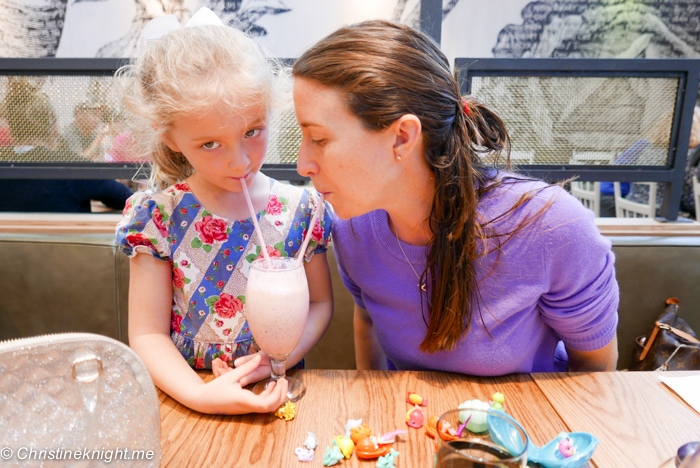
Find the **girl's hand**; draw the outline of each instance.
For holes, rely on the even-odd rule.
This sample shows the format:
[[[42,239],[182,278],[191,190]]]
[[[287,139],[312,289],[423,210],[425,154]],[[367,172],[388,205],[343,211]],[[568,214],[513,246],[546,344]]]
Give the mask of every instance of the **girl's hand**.
[[[269,357],[265,352],[261,350],[258,353],[241,357],[235,360],[234,363],[235,367],[238,368],[251,361],[260,355],[260,363],[256,369],[247,376],[242,384],[244,386],[261,380],[271,376],[271,367]]]
[[[215,414],[237,414],[273,412],[287,400],[288,383],[286,379],[281,379],[275,383],[271,383],[259,396],[250,391],[242,388],[255,380],[250,379],[252,373],[257,371],[261,361],[261,356],[256,354],[236,368],[223,373],[212,381],[201,386],[200,392],[196,400],[202,402],[201,408],[192,408],[203,412]]]

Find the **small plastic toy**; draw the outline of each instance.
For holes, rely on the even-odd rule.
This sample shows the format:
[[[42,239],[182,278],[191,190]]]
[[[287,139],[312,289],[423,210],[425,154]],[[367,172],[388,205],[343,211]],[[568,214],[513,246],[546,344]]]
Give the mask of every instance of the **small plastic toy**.
[[[287,401],[284,405],[280,407],[275,411],[275,415],[279,418],[289,421],[295,418],[296,412],[296,408],[293,402]]]
[[[395,439],[395,437],[399,435],[408,433],[408,431],[406,430],[396,430],[396,431],[388,433],[385,434],[380,437],[376,438],[375,442],[379,444],[389,444],[394,443]]]
[[[360,439],[366,438],[372,435],[372,432],[367,425],[363,424],[358,426],[351,429],[351,433],[350,437],[356,445]]]
[[[297,456],[300,462],[308,462],[313,460],[314,452],[315,451],[311,450],[301,447],[299,447],[295,449],[295,453]]]
[[[449,422],[443,420],[440,425],[440,429],[441,437],[445,440],[453,440],[457,438],[458,431],[453,428]],[[426,426],[426,434],[432,438],[436,437],[437,424],[439,420],[439,417],[434,415],[430,417]],[[466,424],[464,423],[459,427],[462,427]]]
[[[338,463],[344,457],[334,440],[333,448],[327,447],[326,451],[323,457],[323,466],[332,466]]]
[[[313,450],[318,446],[316,438],[314,434],[310,432],[307,432],[308,436],[303,444],[308,450]]]
[[[562,454],[564,458],[568,458],[573,456],[576,452],[575,448],[571,440],[567,437],[559,438],[558,451]],[[560,436],[564,435],[562,433]]]
[[[412,427],[417,429],[423,426],[424,422],[424,414],[419,405],[415,405],[413,409],[409,410],[406,415],[406,422],[409,427]]]
[[[457,407],[461,409],[465,409],[465,411],[460,411],[459,420],[462,424],[470,418],[466,428],[472,432],[479,433],[486,431],[487,429],[486,413],[480,412],[474,412],[468,411],[471,409],[486,410],[490,408],[488,404],[477,399],[466,401]]]
[[[365,459],[371,459],[379,457],[385,455],[390,452],[390,445],[380,445],[375,442],[377,441],[371,440],[375,437],[366,437],[358,441],[355,452],[356,452],[358,458]]]
[[[354,428],[359,427],[362,423],[362,419],[355,420],[349,419],[346,425],[345,430],[346,428],[345,437],[351,437],[351,432],[352,428]]]
[[[350,458],[354,449],[355,444],[349,437],[339,436],[335,436],[334,440],[340,451],[344,456],[346,458]]]
[[[439,417],[440,416],[434,415],[429,418],[427,423],[426,426],[426,434],[430,437],[434,438],[436,434],[437,424]]]
[[[469,422],[471,419],[472,415],[470,415],[463,423],[459,425],[457,430],[456,433],[456,437],[458,438],[462,437],[462,435]]]
[[[416,393],[412,392],[407,392],[407,397],[406,402],[415,405],[424,406],[422,407],[428,406],[428,402],[427,398],[424,399],[423,397]]]
[[[379,458],[376,465],[377,468],[394,468],[394,460],[399,456],[400,452],[391,449],[389,454]]]
[[[492,395],[492,397],[491,408],[497,410],[504,411],[504,407],[505,397],[502,393],[498,392],[497,392]]]

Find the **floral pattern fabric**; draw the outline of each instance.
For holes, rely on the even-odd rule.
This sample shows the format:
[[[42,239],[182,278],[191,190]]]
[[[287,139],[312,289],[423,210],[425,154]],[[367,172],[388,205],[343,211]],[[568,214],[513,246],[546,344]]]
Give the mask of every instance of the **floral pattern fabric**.
[[[173,271],[172,288],[171,337],[177,348],[192,367],[210,369],[212,360],[218,357],[230,364],[237,357],[258,352],[245,317],[245,292],[250,264],[255,260],[263,257],[252,219],[234,221],[219,217],[207,211],[195,197],[185,182],[158,193],[138,192],[127,201],[122,221],[117,226],[117,246],[130,258],[141,252],[171,263]],[[256,216],[267,245],[268,254],[273,257],[292,257],[297,255],[314,211],[320,200],[318,195],[307,190],[271,180],[271,193],[266,208]],[[326,252],[332,226],[332,216],[325,203],[304,256],[308,262],[314,254]]]

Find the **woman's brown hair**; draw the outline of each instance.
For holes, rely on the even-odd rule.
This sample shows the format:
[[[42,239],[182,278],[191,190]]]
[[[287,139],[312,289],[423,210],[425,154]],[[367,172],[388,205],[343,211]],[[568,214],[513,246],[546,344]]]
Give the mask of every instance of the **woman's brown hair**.
[[[427,266],[421,277],[421,283],[427,282],[430,291],[428,330],[419,350],[426,352],[451,350],[468,331],[474,310],[481,314],[481,300],[475,265],[476,259],[486,251],[486,240],[512,234],[533,220],[533,216],[527,217],[510,233],[495,233],[490,229],[494,219],[484,223],[477,217],[477,206],[481,198],[503,182],[494,171],[485,171],[480,162],[483,153],[509,151],[509,137],[502,119],[487,106],[470,97],[462,98],[456,75],[452,74],[447,58],[429,37],[404,25],[378,20],[373,20],[339,29],[306,51],[294,64],[293,76],[312,80],[341,91],[344,95],[348,109],[361,120],[366,129],[381,132],[406,113],[415,115],[421,120],[425,157],[433,173],[436,181],[430,219],[433,236],[427,247]],[[502,216],[515,210],[534,194],[527,194]]]

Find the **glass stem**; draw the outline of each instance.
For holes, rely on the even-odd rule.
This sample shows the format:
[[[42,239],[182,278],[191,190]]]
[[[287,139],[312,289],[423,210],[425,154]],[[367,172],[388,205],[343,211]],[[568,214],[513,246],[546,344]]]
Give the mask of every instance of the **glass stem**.
[[[277,359],[270,356],[271,370],[271,380],[276,381],[286,376],[286,359]]]

